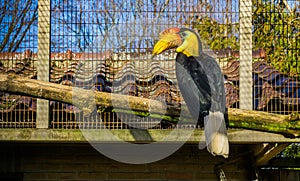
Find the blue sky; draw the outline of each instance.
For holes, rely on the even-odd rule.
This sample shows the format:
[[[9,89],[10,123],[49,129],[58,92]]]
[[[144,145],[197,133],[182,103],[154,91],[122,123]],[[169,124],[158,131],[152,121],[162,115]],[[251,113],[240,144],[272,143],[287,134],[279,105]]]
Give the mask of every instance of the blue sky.
[[[11,46],[19,44],[18,48],[10,50],[13,51],[17,51],[25,49],[32,49],[36,51],[37,45],[37,0],[23,1],[25,0],[12,0],[14,1],[6,0],[0,0],[0,51],[8,51]],[[18,7],[19,11],[16,11],[16,7]],[[25,31],[27,32],[24,36],[23,33]],[[1,49],[1,45],[6,47],[2,48]],[[10,36],[6,36],[10,32]],[[36,19],[31,19],[34,17]],[[11,23],[14,22],[14,24]]]
[[[69,0],[51,0],[51,52],[64,52],[69,49],[76,52],[89,51],[97,52],[109,49],[116,51],[125,51],[129,52],[144,51],[148,48],[151,48],[160,31],[168,27],[175,26],[181,26],[187,22],[191,21],[193,16],[209,16],[215,19],[219,22],[225,22],[224,12],[226,11],[226,0],[208,0],[209,3],[199,3],[203,1],[191,0],[184,1],[178,0],[136,0],[100,0],[102,1],[86,0],[82,1],[78,0],[73,1]],[[0,44],[5,40],[5,36],[9,30],[14,14],[16,7],[22,10],[29,1],[30,3],[29,11],[23,13],[26,15],[23,22],[28,23],[33,16],[38,16],[34,11],[37,6],[38,0],[0,0],[0,11],[3,18],[0,22]],[[18,48],[13,51],[23,51],[27,48],[37,52],[37,20],[32,23],[30,27]],[[8,42],[1,51],[9,51],[9,43],[15,41],[13,38],[20,29],[20,32],[25,31],[26,26],[22,26],[18,20],[17,25],[12,33]],[[231,21],[238,22],[238,0],[232,0],[231,6],[227,9],[231,12]],[[289,2],[291,6],[297,1],[291,0]],[[22,15],[22,11],[18,10],[18,16]],[[14,6],[15,2],[19,6]],[[17,39],[23,37],[19,35]]]

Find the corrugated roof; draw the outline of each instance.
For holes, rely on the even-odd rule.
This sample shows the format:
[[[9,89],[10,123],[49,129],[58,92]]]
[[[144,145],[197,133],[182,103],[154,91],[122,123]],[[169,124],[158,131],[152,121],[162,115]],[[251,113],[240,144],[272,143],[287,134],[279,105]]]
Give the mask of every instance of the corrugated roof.
[[[280,72],[266,62],[262,60],[263,61],[257,61],[253,63],[253,93],[254,103],[255,109],[260,110],[279,113],[289,113],[292,111],[298,111],[297,107],[300,103],[299,97],[300,89],[299,85],[299,81],[295,78],[290,77]],[[239,77],[239,61],[230,61],[223,69],[224,74],[227,81],[225,86],[227,91],[227,95],[228,105],[233,105],[238,103]]]

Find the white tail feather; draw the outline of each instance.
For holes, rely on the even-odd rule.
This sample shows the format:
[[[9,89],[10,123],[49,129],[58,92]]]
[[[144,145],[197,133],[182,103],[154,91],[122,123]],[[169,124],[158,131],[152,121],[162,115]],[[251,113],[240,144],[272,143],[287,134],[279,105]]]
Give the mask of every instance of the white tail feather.
[[[228,141],[226,125],[224,115],[222,112],[211,112],[205,117],[204,118],[204,125],[206,141],[207,150],[214,156],[219,155],[228,158],[229,152],[229,141]]]

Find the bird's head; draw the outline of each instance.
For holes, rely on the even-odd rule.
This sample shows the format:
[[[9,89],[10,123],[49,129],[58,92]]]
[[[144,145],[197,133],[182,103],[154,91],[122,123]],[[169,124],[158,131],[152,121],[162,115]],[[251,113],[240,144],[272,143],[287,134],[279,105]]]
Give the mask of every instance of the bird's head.
[[[174,27],[176,28],[170,28],[165,30],[161,32],[159,36],[159,40],[155,45],[152,54],[155,55],[161,54],[163,52],[169,49],[176,48],[176,52],[185,54],[185,55],[189,57],[192,56],[199,57],[202,51],[202,48],[199,36],[198,37],[197,33],[190,29],[186,28],[180,28]]]

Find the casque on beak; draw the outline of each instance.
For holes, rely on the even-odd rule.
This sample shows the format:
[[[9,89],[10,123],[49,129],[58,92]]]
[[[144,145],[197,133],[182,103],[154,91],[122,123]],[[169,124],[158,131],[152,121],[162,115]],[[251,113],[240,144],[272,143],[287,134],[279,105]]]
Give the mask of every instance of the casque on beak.
[[[159,37],[160,37],[159,41],[155,44],[152,54],[152,57],[161,53],[169,49],[177,47],[181,45],[182,44],[182,40],[179,34],[177,33],[181,30],[178,28],[170,28],[161,32]]]

